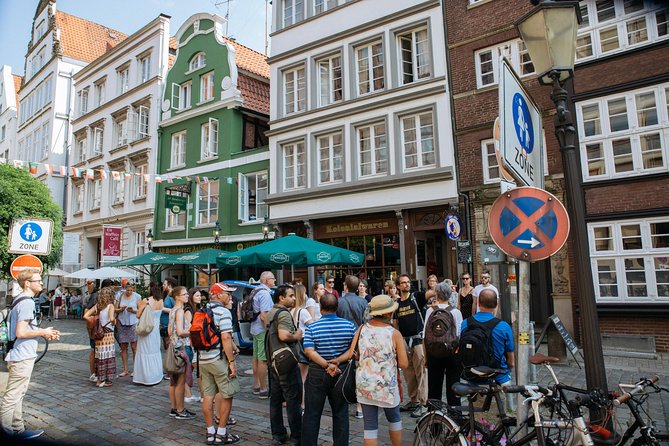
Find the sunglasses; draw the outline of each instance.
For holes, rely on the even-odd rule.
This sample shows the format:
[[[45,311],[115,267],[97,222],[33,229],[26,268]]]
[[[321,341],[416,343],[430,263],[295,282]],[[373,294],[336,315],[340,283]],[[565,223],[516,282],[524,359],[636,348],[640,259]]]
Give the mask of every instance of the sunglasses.
[[[336,283],[333,281],[335,280],[330,281],[329,279],[327,282],[327,283],[332,284]]]

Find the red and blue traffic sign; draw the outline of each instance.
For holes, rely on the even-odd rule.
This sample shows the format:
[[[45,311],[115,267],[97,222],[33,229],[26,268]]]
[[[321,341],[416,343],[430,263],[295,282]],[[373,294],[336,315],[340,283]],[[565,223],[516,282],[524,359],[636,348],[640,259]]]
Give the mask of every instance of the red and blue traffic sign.
[[[532,262],[548,258],[562,248],[568,237],[570,224],[567,212],[563,204],[553,195],[542,189],[531,187],[521,187],[507,191],[494,202],[489,215],[488,223],[489,231],[493,240],[498,247],[508,255],[524,261]]]

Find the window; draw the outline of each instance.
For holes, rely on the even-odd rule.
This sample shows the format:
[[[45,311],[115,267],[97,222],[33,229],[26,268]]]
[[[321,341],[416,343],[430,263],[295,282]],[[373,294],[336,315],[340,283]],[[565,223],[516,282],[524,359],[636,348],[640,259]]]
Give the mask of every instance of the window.
[[[482,49],[475,52],[475,60],[477,80],[477,88],[481,88],[498,84],[499,61],[501,56],[506,57],[510,64],[521,77],[530,75],[535,73],[534,67],[529,56],[529,54],[522,40],[518,39],[499,44],[495,46]]]
[[[288,190],[304,188],[306,185],[306,171],[305,167],[306,161],[305,145],[303,141],[284,144],[282,147],[284,174],[284,190]]]
[[[269,126],[266,120],[248,116],[244,114],[242,115],[244,132],[242,149],[244,150],[268,146],[269,142],[266,132],[269,131]]]
[[[105,99],[105,82],[100,82],[94,85],[94,96],[95,106],[98,107],[102,105],[104,103]]]
[[[146,236],[145,231],[141,230],[134,233],[134,256],[144,255],[146,251]]]
[[[500,178],[499,164],[498,163],[493,139],[489,139],[481,141],[482,156],[483,164],[483,176],[485,184],[495,183],[499,182]]]
[[[73,194],[73,213],[75,214],[83,212],[84,192],[84,187],[83,183],[79,184],[75,184]]]
[[[112,146],[117,147],[127,144],[128,140],[127,123],[127,117],[128,116],[124,115],[114,121],[114,131],[113,138],[114,142]]]
[[[214,95],[214,71],[208,73],[201,76],[200,81],[200,102],[204,102],[213,99]]]
[[[150,113],[149,107],[144,105],[140,105],[137,109],[138,118],[137,129],[138,139],[144,138],[149,136],[149,111]]]
[[[182,84],[172,83],[172,97],[171,104],[173,109],[178,110],[182,110],[187,109],[191,107],[192,85],[191,80]]]
[[[580,61],[603,56],[627,50],[635,47],[649,44],[667,37],[667,8],[662,6],[662,2],[644,2],[640,0],[627,0],[618,2],[613,0],[586,0],[581,2],[581,14],[583,18],[577,34],[577,44],[576,61]]]
[[[206,56],[204,52],[200,52],[193,56],[193,57],[189,63],[189,71],[192,71],[197,70],[205,66],[206,66]]]
[[[319,14],[331,9],[337,6],[337,0],[314,0],[314,14]]]
[[[610,302],[614,301],[628,303],[662,301],[669,300],[669,220],[667,217],[636,221],[620,221],[588,224],[591,263],[595,284],[595,291],[598,302]]]
[[[268,176],[267,172],[258,172],[247,174],[238,173],[239,190],[238,203],[238,219],[244,222],[263,221],[268,215],[268,206],[264,203],[268,193]]]
[[[202,182],[197,186],[196,201],[197,225],[213,225],[218,219],[219,197],[219,180]]]
[[[186,216],[185,209],[181,209],[183,210],[177,214],[174,213],[170,210],[166,210],[166,221],[165,228],[168,230],[183,229],[185,226]],[[166,189],[166,195],[173,195],[182,196],[182,193],[176,190],[172,189]]]
[[[75,154],[77,162],[82,162],[86,160],[88,142],[87,141],[87,135],[85,130],[80,135],[76,136],[76,141],[75,145],[76,149],[76,154]]]
[[[117,74],[118,94],[122,94],[129,90],[129,70],[128,66],[118,70]]]
[[[209,118],[208,122],[201,126],[201,160],[211,159],[218,155],[218,120],[213,118]]]
[[[145,180],[145,176],[148,172],[148,164],[143,164],[141,165],[135,166],[134,170],[133,181],[134,199],[142,199],[146,197],[147,191],[147,183]]]
[[[283,27],[286,27],[300,21],[304,19],[304,15],[303,6],[304,8],[303,0],[283,0]]]
[[[319,174],[319,184],[328,184],[341,182],[344,178],[344,154],[342,142],[342,132],[337,132],[332,134],[317,136],[316,139],[317,143]]]
[[[125,179],[123,175],[120,175],[118,179],[114,178],[110,179],[111,201],[112,205],[116,205],[124,203],[125,198]]]
[[[35,37],[35,42],[37,42],[45,33],[46,28],[44,19],[40,21],[36,28]]]
[[[43,125],[42,130],[42,140],[41,147],[42,145],[41,155],[41,159],[47,159],[50,153],[50,144],[51,140],[50,127],[49,121]]]
[[[88,100],[89,92],[88,88],[81,90],[80,92],[78,96],[79,96],[79,115],[81,116],[86,114],[88,110]]]
[[[357,136],[359,160],[359,176],[362,177],[384,174],[388,173],[388,153],[386,137],[386,126],[385,121],[373,124],[356,128]]]
[[[102,183],[101,179],[97,179],[89,183],[89,211],[96,210],[100,208],[101,202],[101,189]]]
[[[358,47],[355,50],[357,73],[357,86],[358,94],[361,95],[385,89],[384,68],[384,62],[382,42],[378,41]]]
[[[435,156],[433,118],[433,111],[429,111],[407,116],[400,117],[401,126],[404,166],[406,170],[417,168],[432,167],[436,165]]]
[[[305,71],[304,66],[300,66],[283,72],[284,90],[284,114],[287,115],[297,112],[304,111],[306,108],[306,94]]]
[[[151,73],[151,58],[150,53],[149,55],[142,57],[138,60],[140,75],[139,81],[142,83],[146,82],[150,79]]]
[[[319,94],[319,106],[324,106],[342,100],[342,79],[341,56],[337,54],[317,61],[319,85],[318,84]]]
[[[93,127],[93,141],[92,152],[93,156],[99,155],[103,153],[103,140],[104,132],[103,127]]]
[[[185,164],[186,146],[186,131],[181,131],[183,132],[176,133],[172,135],[171,154],[171,159],[170,168],[174,168],[186,165]]]
[[[431,76],[431,61],[427,28],[423,28],[398,35],[398,45],[401,67],[401,80],[402,84],[408,84]]]
[[[2,126],[0,129],[0,141],[4,141],[6,137],[6,125],[2,125]]]
[[[584,180],[604,179],[648,173],[667,171],[669,166],[667,143],[669,139],[669,118],[659,111],[667,108],[667,83],[650,89],[643,89],[596,99],[582,103],[577,105],[582,163],[588,168],[583,171]]]

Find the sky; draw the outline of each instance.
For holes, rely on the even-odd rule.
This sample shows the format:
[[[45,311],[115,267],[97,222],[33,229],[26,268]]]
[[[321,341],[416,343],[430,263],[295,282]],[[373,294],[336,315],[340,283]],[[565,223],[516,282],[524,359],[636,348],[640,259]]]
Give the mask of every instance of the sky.
[[[194,13],[203,12],[214,13],[224,18],[228,9],[228,1],[224,0],[57,0],[57,9],[106,26],[130,35],[155,18],[161,13],[171,16],[170,32],[173,36],[184,21]],[[0,0],[0,65],[10,65],[14,74],[24,75],[24,62],[28,42],[30,38],[32,22],[39,0]],[[229,36],[235,38],[238,42],[264,54],[265,42],[265,8],[266,0],[230,0]]]

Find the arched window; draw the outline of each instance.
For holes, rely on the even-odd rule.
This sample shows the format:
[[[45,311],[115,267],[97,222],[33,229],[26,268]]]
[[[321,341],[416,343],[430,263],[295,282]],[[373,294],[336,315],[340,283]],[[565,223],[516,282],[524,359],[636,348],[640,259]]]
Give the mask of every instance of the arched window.
[[[201,68],[205,66],[206,64],[206,56],[204,52],[199,52],[192,58],[189,64],[189,71],[193,71]]]

